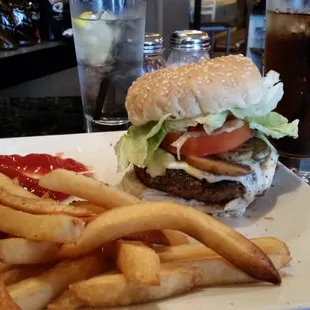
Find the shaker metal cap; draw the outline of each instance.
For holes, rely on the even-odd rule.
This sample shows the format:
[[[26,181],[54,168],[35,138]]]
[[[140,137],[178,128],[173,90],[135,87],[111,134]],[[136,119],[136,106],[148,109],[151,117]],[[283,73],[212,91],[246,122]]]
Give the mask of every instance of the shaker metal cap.
[[[153,54],[159,54],[163,53],[164,50],[163,45],[163,38],[160,34],[152,33],[147,33],[145,34],[144,45],[144,54],[150,55]]]
[[[170,47],[171,49],[180,50],[210,50],[211,46],[210,43],[210,39],[207,33],[202,31],[194,30],[185,30],[181,31],[176,31],[171,35],[170,40]]]

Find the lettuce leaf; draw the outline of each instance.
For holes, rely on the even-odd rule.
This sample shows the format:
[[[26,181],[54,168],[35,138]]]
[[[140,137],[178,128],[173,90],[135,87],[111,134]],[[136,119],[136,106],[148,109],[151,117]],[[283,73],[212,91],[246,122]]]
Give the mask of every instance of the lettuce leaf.
[[[128,131],[117,143],[115,147],[115,152],[117,156],[118,160],[118,171],[122,171],[127,168],[130,163],[134,164],[139,167],[144,167],[146,161],[148,157],[152,155],[157,148],[158,148],[165,137],[167,133],[165,126],[163,126],[164,121],[169,117],[169,114],[161,118],[160,122],[150,122],[144,125],[140,126],[131,126]]]
[[[167,120],[165,123],[165,127],[167,131],[167,132],[180,131],[185,131],[187,127],[192,127],[197,125],[198,124],[196,120],[197,119],[185,119],[181,120]]]
[[[236,117],[242,119],[246,117],[257,117],[266,115],[275,109],[279,101],[280,101],[284,94],[283,89],[283,83],[280,82],[279,77],[279,73],[272,70],[267,73],[267,75],[263,79],[263,95],[260,101],[253,105],[246,105],[235,108],[230,109],[230,112]]]
[[[225,111],[220,113],[212,114],[191,119],[177,120],[166,120],[165,125],[166,129],[168,132],[173,131],[181,131],[186,129],[186,128],[191,126],[194,127],[198,124],[203,124],[204,129],[207,134],[210,134],[215,130],[223,126],[227,118],[229,113],[228,111]]]
[[[181,131],[189,126],[195,126],[202,123],[207,134],[211,134],[216,129],[222,127],[226,120],[228,115],[228,111],[216,114],[212,114],[194,119],[180,120],[167,120],[170,115],[166,115],[158,122],[150,122],[141,126],[131,126],[128,131],[119,141],[115,147],[115,151],[118,158],[118,171],[123,171],[131,163],[139,167],[145,167],[147,162],[158,148],[169,131]],[[275,112],[271,112],[266,115],[255,117],[243,117],[244,121],[248,122],[250,128],[257,131],[256,135],[260,135],[260,139],[267,139],[265,135],[278,139],[286,136],[290,136],[294,138],[298,138],[298,127],[299,119],[289,123],[287,118]]]
[[[282,138],[286,136],[290,136],[294,138],[298,138],[298,128],[299,120],[295,120],[291,123],[288,122],[288,119],[278,113],[274,112],[271,112],[266,115],[258,117],[246,117],[245,119],[249,124],[250,128],[257,130],[273,138],[277,139]]]
[[[215,130],[223,126],[228,116],[228,111],[226,111],[216,114],[210,114],[204,117],[199,118],[198,122],[199,124],[203,124],[203,127],[206,133],[209,135]]]

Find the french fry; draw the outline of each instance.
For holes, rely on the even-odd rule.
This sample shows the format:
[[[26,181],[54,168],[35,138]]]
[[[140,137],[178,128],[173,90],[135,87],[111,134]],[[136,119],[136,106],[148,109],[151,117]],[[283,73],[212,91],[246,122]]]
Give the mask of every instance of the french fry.
[[[162,263],[176,262],[192,266],[196,266],[202,270],[202,276],[196,283],[197,286],[214,286],[235,284],[242,283],[249,283],[255,281],[254,279],[232,265],[213,251],[200,244],[190,244],[171,247],[156,248],[155,250],[158,254]],[[279,270],[288,264],[291,260],[289,249],[287,247],[283,242],[274,238],[258,238],[250,240],[261,248],[269,257],[277,270]]]
[[[0,189],[0,204],[11,207],[11,208],[33,214],[64,214],[72,216],[81,217],[86,217],[95,215],[95,213],[80,207],[74,207],[59,203],[50,199],[37,199],[25,197],[22,197],[8,193]]]
[[[88,201],[74,201],[69,204],[76,207],[79,207],[88,210],[93,213],[96,214],[100,214],[106,211],[106,209],[101,206],[96,205]]]
[[[60,243],[64,243],[75,242],[81,235],[84,229],[85,222],[77,218],[64,215],[35,215],[11,209],[11,208],[0,205],[0,231],[2,231],[15,236],[26,238],[31,240],[46,241],[50,241]]]
[[[1,187],[6,185],[14,183],[14,181],[10,178],[4,174],[2,173],[0,173],[0,185]]]
[[[79,219],[83,220],[84,223],[87,224],[94,220],[96,217],[97,216],[93,216],[91,217],[80,217]]]
[[[193,208],[180,205],[170,202],[148,202],[114,209],[99,215],[96,219],[89,223],[80,239],[74,244],[68,244],[63,246],[60,250],[59,257],[74,257],[79,256],[99,247],[106,243],[123,237],[124,236],[147,230],[166,229],[170,229],[179,230],[193,237],[215,251],[235,266],[243,271],[247,274],[256,279],[277,284],[281,283],[281,277],[268,257],[254,244],[245,237],[238,233],[230,227],[212,217]]]
[[[219,256],[215,256],[209,258],[193,261],[189,261],[184,263],[185,265],[196,266],[202,270],[202,275],[201,280],[197,281],[196,286],[213,286],[230,285],[244,283],[249,283],[257,281],[251,277],[238,269],[225,260]],[[271,254],[270,253],[269,257],[272,262],[277,270],[279,270],[287,265],[288,257],[284,257],[279,255]]]
[[[0,232],[0,240],[3,239],[7,238],[8,236],[9,235],[3,232]]]
[[[47,307],[48,310],[78,310],[86,306],[85,303],[78,299],[71,291],[67,290],[58,298],[50,303]]]
[[[95,276],[103,271],[103,264],[102,256],[95,254],[93,254],[73,261],[63,261],[58,264],[37,277],[33,277],[14,284],[7,287],[10,295],[15,302],[24,310],[36,310],[43,309],[56,297],[67,289],[70,284],[79,281]]]
[[[166,246],[170,245],[174,245],[187,244],[189,243],[188,237],[183,233],[178,231],[165,229],[166,230],[154,230],[141,232],[132,234],[123,238],[124,240],[141,241],[148,244],[166,245]]]
[[[147,246],[143,243],[139,241],[127,241],[119,240],[116,244],[117,258],[116,263],[118,268],[124,275],[127,280],[138,284],[145,285],[160,285],[160,261],[158,256],[155,251]]]
[[[44,188],[61,192],[88,200],[88,201],[96,205],[94,206],[87,205],[90,210],[95,211],[97,206],[107,209],[112,209],[118,207],[139,203],[141,201],[135,197],[121,190],[108,186],[103,183],[82,175],[63,169],[57,169],[42,177],[38,184]],[[161,245],[164,239],[168,242],[162,244],[176,245],[186,243],[188,242],[184,235],[176,231],[174,232],[164,232],[161,237],[162,242],[158,243]],[[75,202],[75,206],[83,206],[83,202]],[[87,208],[85,204],[83,208]],[[103,213],[101,212],[97,214]]]
[[[160,230],[149,230],[151,231],[147,231],[135,233],[123,237],[124,240],[135,241],[141,241],[147,244],[153,245],[151,244],[153,244],[169,246],[170,244],[168,239],[164,233]]]
[[[6,288],[2,281],[0,281],[0,310],[21,310],[19,306],[13,301]]]
[[[86,176],[62,169],[57,169],[41,177],[39,185],[44,188],[61,192],[81,198],[82,198],[100,206],[111,209],[116,207],[138,203],[140,202],[140,200],[129,194],[120,190],[109,186],[103,183]]]
[[[45,263],[53,261],[57,258],[57,253],[59,249],[60,245],[53,242],[45,241],[35,241],[22,238],[9,238],[0,240],[0,260],[5,263],[10,264],[32,264]]]
[[[124,306],[148,302],[165,298],[183,293],[190,290],[200,276],[200,269],[190,266],[169,265],[161,268],[160,275],[160,286],[140,285],[129,281],[121,274],[102,275],[70,285],[69,290],[73,292],[77,297],[91,307],[105,307]]]
[[[187,235],[179,231],[166,229],[162,231],[166,238],[168,239],[169,245],[174,246],[178,245],[187,244],[189,243],[189,240]]]
[[[16,266],[8,264],[7,264],[0,261],[0,274],[6,271],[14,268]]]
[[[31,266],[17,266],[13,269],[6,271],[1,275],[2,280],[5,285],[10,285],[26,279],[31,277],[36,276],[43,272],[49,268],[50,268],[50,265],[33,265]]]
[[[40,199],[39,197],[30,192],[26,190],[22,187],[15,183],[15,182],[5,175],[1,173],[0,174],[0,188],[6,192],[9,193],[23,197],[26,197],[36,199]]]
[[[208,258],[215,256],[217,257],[219,255],[217,253],[204,245],[200,243],[191,243],[191,244],[175,246],[169,247],[170,246],[158,247],[154,248],[155,252],[159,255],[161,262],[177,262],[194,260]],[[273,254],[282,256],[286,259],[291,256],[288,248],[286,244],[279,240],[275,238],[269,237],[264,237],[262,238],[256,238],[249,240],[258,246],[258,247],[268,255]]]

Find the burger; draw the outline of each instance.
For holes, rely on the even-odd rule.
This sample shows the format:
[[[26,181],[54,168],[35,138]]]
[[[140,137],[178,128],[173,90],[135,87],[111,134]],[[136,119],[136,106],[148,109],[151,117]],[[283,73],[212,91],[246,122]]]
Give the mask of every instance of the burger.
[[[129,89],[126,100],[126,108],[132,125],[116,144],[115,149],[118,159],[118,169],[127,171],[120,183],[123,189],[143,200],[151,201],[162,200],[170,200],[192,206],[210,214],[226,216],[240,216],[253,201],[271,187],[278,161],[278,153],[266,137],[278,139],[287,136],[298,137],[298,119],[290,123],[285,117],[273,111],[283,95],[283,86],[276,71],[269,71],[265,78],[261,76],[259,70],[249,58],[239,55],[222,57],[176,68],[168,68],[144,75],[136,80]]]

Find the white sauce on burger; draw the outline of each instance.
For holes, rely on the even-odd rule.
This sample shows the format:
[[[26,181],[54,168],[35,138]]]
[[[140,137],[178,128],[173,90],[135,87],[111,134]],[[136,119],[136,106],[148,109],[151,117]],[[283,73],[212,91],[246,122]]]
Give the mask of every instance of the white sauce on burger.
[[[179,169],[184,171],[188,174],[200,180],[204,179],[209,183],[214,183],[222,181],[231,181],[240,182],[245,188],[245,193],[242,198],[238,198],[231,201],[224,206],[224,211],[228,211],[239,210],[240,215],[244,212],[246,207],[254,200],[256,196],[261,194],[271,186],[275,172],[278,160],[278,155],[276,151],[272,149],[268,158],[262,161],[251,160],[243,161],[242,163],[251,167],[253,173],[245,176],[235,176],[237,177],[222,175],[215,175],[206,171],[202,171],[194,167],[183,161],[178,161],[169,153],[159,148],[156,152],[152,160],[147,163],[147,172],[153,177],[165,175],[167,169]]]

